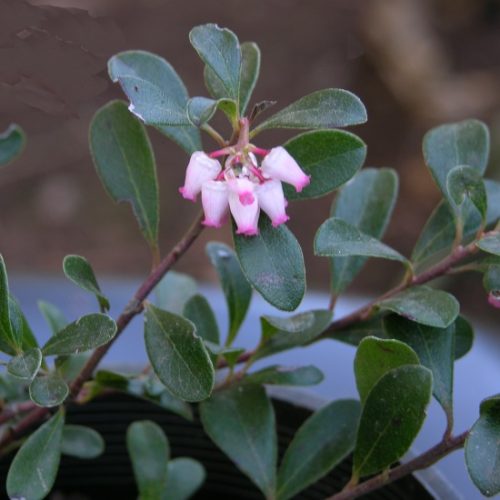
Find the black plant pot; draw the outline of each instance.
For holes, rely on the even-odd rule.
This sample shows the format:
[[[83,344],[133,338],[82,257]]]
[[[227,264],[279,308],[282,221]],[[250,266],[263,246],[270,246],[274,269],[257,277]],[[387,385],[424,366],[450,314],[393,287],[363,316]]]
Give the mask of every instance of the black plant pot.
[[[82,460],[63,456],[55,486],[49,498],[61,500],[66,498],[82,500],[86,499],[107,500],[111,498],[137,500],[137,492],[126,447],[125,436],[128,425],[134,421],[147,419],[155,421],[164,429],[170,442],[173,457],[185,456],[200,460],[207,472],[207,478],[202,488],[194,498],[199,499],[262,499],[262,495],[253,485],[210,440],[204,432],[196,414],[194,422],[190,422],[151,403],[123,394],[112,394],[81,406],[73,405],[68,408],[67,423],[90,426],[101,433],[106,443],[106,453],[94,460]],[[297,429],[312,412],[305,407],[290,401],[290,393],[278,391],[272,400],[276,412],[279,452],[281,457]],[[350,477],[351,461],[347,459],[331,473],[294,498],[300,499],[322,499],[340,490]],[[434,498],[416,478],[409,476],[363,498],[374,499],[414,499],[422,500]],[[0,462],[0,477],[6,478],[11,455]]]

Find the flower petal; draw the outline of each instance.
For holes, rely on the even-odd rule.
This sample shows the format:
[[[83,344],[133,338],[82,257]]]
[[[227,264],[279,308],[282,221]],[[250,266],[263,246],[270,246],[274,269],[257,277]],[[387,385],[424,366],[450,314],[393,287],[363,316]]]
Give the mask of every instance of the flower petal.
[[[201,224],[213,227],[220,227],[225,221],[228,205],[228,190],[227,183],[223,181],[217,181],[211,180],[204,183],[201,190],[202,198],[202,203],[205,217]]]
[[[293,157],[286,151],[286,149],[280,146],[272,149],[268,155],[263,159],[261,168],[263,173],[270,178],[276,179],[285,182],[294,186],[297,192],[299,192],[310,183],[310,177],[304,173]]]
[[[239,189],[245,187],[244,179],[236,179],[229,183],[229,203],[230,209],[237,226],[237,234],[242,234],[250,236],[258,234],[258,221],[260,212],[259,205],[257,201],[257,197],[252,194],[253,201],[249,204],[247,198],[244,204],[241,200]],[[253,184],[249,181],[248,182],[253,189]],[[246,185],[246,189],[250,186]]]
[[[261,185],[257,186],[255,190],[260,208],[270,217],[272,224],[275,227],[289,220],[289,218],[286,213],[286,200],[284,196],[282,185],[279,180],[274,179],[265,182]]]
[[[192,154],[186,170],[185,184],[179,190],[183,197],[190,200],[195,201],[197,195],[201,190],[204,183],[210,180],[214,180],[218,175],[221,170],[221,164],[216,160],[211,158],[202,151],[197,151]]]

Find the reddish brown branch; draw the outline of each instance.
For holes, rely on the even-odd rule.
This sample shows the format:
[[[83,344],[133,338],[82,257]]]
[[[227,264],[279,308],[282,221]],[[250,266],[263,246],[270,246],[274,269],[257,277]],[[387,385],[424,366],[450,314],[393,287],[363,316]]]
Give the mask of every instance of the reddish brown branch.
[[[117,320],[117,332],[114,338],[108,343],[96,349],[86,363],[79,374],[70,385],[70,398],[76,398],[85,383],[92,375],[96,367],[133,318],[143,310],[143,302],[163,277],[189,248],[203,230],[201,213],[182,238],[152,272],[135,293],[133,298]],[[48,408],[36,407],[14,427],[7,430],[0,440],[0,450],[4,449],[9,444],[20,437],[27,431],[34,426],[51,412]]]
[[[350,488],[342,491],[326,499],[327,500],[350,500],[362,496],[397,480],[415,471],[427,468],[451,452],[462,447],[468,435],[468,430],[459,435],[445,439],[419,456],[386,472],[384,472],[370,479]]]

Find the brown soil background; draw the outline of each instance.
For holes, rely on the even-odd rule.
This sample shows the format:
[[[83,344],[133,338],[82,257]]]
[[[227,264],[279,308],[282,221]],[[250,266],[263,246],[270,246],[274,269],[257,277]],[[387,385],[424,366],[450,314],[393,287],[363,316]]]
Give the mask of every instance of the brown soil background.
[[[11,122],[19,123],[27,132],[28,144],[23,157],[0,172],[0,248],[11,270],[24,273],[60,273],[62,257],[70,252],[87,256],[99,274],[145,274],[150,267],[149,256],[128,206],[117,206],[108,199],[95,174],[88,151],[87,130],[93,113],[108,100],[122,97],[120,89],[107,78],[106,63],[111,54],[128,49],[145,49],[159,54],[171,62],[186,83],[191,95],[206,95],[202,81],[202,65],[188,41],[188,32],[194,25],[212,21],[235,30],[241,41],[256,40],[263,53],[261,76],[253,100],[278,99],[277,109],[312,91],[327,87],[347,88],[360,96],[368,108],[369,122],[352,130],[368,143],[368,166],[393,166],[401,175],[400,198],[385,241],[408,254],[439,196],[421,157],[421,139],[426,130],[440,123],[470,117],[482,118],[491,126],[493,146],[489,177],[500,178],[500,2],[496,0],[211,0],[147,0],[58,0],[48,1],[0,0],[0,131]],[[177,195],[187,161],[184,152],[155,131],[151,131],[159,171],[161,198],[161,246],[165,250],[174,244],[199,209]],[[291,228],[302,242],[308,267],[308,286],[327,289],[327,262],[312,255],[312,239],[317,228],[328,215],[331,197],[291,205]],[[228,228],[220,231],[207,230],[178,267],[202,280],[215,279],[204,253],[204,242],[215,239],[230,241]],[[369,265],[353,290],[373,291],[384,289],[397,278],[398,267],[378,261]],[[477,298],[467,311],[487,313],[479,278],[456,278],[452,288],[463,299]],[[276,145],[291,134],[272,131],[258,140],[263,147]]]

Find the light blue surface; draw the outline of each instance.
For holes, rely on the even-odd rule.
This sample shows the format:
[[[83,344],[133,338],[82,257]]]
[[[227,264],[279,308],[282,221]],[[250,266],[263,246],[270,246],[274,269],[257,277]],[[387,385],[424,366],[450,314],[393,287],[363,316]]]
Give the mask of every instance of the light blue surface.
[[[477,417],[480,400],[500,392],[500,337],[486,334],[476,323],[476,342],[471,352],[455,364],[455,428],[457,433],[470,427]],[[312,392],[328,401],[342,397],[357,397],[353,371],[354,348],[339,342],[324,340],[306,348],[297,349],[260,361],[256,367],[279,363],[287,366],[314,364],[324,372],[326,378],[320,385],[309,388]],[[70,321],[86,313],[95,312],[97,306],[94,298],[62,278],[31,278],[20,276],[10,276],[11,290],[19,300],[32,327],[41,343],[49,337],[49,330],[37,308],[37,300],[42,299],[54,304],[64,311]],[[142,318],[135,318],[106,356],[104,362],[108,367],[128,365],[132,368],[141,368],[147,361],[142,335]],[[466,500],[483,498],[469,479],[463,459],[463,451],[459,450],[438,463],[438,469]],[[263,314],[282,315],[262,300],[258,295],[254,294],[252,305],[236,344],[246,348],[253,348],[259,341],[259,317]],[[445,418],[439,405],[433,400],[423,429],[413,446],[413,452],[423,451],[439,441],[445,427]],[[134,292],[139,280],[101,279],[103,292],[111,299],[111,316],[117,317]],[[216,312],[222,333],[227,327],[227,313],[223,296],[218,289],[200,287]],[[303,311],[327,307],[328,299],[324,294],[309,293],[297,311]],[[357,298],[348,298],[338,302],[336,314],[340,317],[367,301]]]

